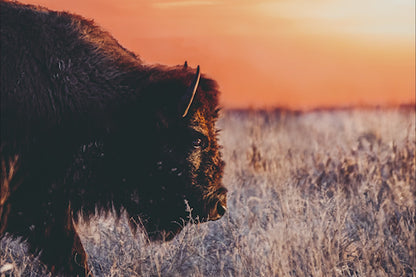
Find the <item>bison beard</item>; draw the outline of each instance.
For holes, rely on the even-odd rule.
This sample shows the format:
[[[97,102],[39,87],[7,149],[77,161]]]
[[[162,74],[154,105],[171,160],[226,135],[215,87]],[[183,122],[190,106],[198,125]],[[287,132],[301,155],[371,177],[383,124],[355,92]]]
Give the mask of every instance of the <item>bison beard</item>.
[[[191,208],[193,218],[202,221],[219,219],[226,212],[226,190],[221,183],[224,163],[221,158],[215,125],[218,115],[218,91],[216,83],[187,66],[168,67],[144,65],[137,56],[120,46],[113,37],[82,17],[62,12],[54,12],[43,8],[1,1],[1,133],[0,156],[1,160],[0,235],[8,233],[27,239],[31,252],[40,254],[40,258],[52,271],[71,276],[89,275],[86,255],[74,225],[80,213],[87,219],[96,212],[115,210],[119,217],[123,210],[127,212],[133,230],[138,225],[146,231],[151,239],[170,239],[181,230],[183,220],[188,220],[187,204]]]

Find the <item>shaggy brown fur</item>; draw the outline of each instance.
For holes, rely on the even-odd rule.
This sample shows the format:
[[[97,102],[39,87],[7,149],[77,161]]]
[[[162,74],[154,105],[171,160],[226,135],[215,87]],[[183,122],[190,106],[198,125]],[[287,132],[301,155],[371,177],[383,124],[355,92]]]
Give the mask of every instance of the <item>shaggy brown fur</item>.
[[[215,125],[218,115],[218,89],[214,81],[202,76],[194,99],[186,116],[181,107],[188,106],[185,94],[195,78],[196,71],[187,66],[168,67],[144,65],[137,56],[120,46],[115,39],[92,22],[75,15],[17,3],[0,1],[1,9],[1,157],[0,236],[7,232],[27,239],[32,253],[41,251],[40,257],[52,271],[71,276],[88,276],[87,257],[74,226],[80,211],[87,219],[96,212],[126,211],[131,222],[139,222],[151,239],[170,239],[181,230],[188,216],[187,205],[192,209],[192,217],[201,221],[216,220],[226,212],[226,190],[221,183],[224,163],[221,158]]]
[[[7,223],[7,219],[10,209],[10,203],[8,203],[8,198],[10,197],[11,193],[15,191],[21,183],[21,181],[17,173],[18,169],[19,160],[17,155],[12,157],[6,161],[2,156],[0,156],[1,160],[1,164],[0,173],[1,171],[0,180],[0,235],[6,230],[4,230]]]

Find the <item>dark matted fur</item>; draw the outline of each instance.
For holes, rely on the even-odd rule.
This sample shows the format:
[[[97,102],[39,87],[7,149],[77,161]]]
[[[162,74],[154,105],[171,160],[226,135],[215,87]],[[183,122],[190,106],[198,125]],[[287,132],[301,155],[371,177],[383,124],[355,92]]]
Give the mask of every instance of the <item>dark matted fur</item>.
[[[0,236],[6,232],[26,238],[33,253],[42,250],[40,258],[54,271],[70,276],[89,274],[86,255],[74,226],[80,211],[88,219],[97,209],[101,212],[125,210],[132,223],[137,222],[146,230],[151,239],[171,238],[182,229],[182,220],[188,217],[186,202],[191,207],[193,216],[203,221],[219,219],[224,213],[226,205],[226,190],[221,183],[224,165],[220,154],[215,125],[218,115],[218,91],[216,83],[202,75],[195,97],[186,116],[182,118],[183,96],[195,77],[196,71],[186,66],[171,67],[146,65],[134,54],[125,49],[109,34],[82,17],[63,12],[54,12],[43,8],[11,2],[1,1],[1,136],[0,155],[1,161]]]

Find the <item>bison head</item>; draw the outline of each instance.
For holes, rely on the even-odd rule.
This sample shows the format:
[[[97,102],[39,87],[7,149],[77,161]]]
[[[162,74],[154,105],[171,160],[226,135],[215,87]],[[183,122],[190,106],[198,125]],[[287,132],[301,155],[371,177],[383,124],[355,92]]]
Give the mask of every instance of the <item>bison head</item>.
[[[151,240],[162,239],[170,239],[182,229],[184,223],[195,220],[201,222],[220,219],[226,211],[226,189],[222,184],[222,179],[224,163],[221,157],[220,148],[217,137],[218,131],[215,126],[218,115],[218,92],[216,82],[200,75],[199,68],[195,71],[185,67],[163,68],[153,68],[153,76],[140,100],[139,106],[143,103],[154,103],[136,110],[134,115],[128,117],[141,118],[139,130],[128,128],[122,142],[118,141],[118,146],[129,145],[129,149],[124,149],[121,159],[123,174],[121,186],[130,184],[132,190],[129,190],[129,205],[124,205],[132,222],[139,223],[147,232]],[[111,157],[113,163],[118,157]],[[133,144],[135,149],[130,149]]]

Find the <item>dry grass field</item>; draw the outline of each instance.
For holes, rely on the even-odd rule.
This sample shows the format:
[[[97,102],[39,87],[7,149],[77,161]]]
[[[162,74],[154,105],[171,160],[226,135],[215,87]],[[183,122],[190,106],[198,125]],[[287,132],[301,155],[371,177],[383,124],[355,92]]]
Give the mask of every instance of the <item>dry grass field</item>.
[[[98,218],[89,224],[80,223],[79,227],[95,276],[416,276],[416,218],[415,111],[412,107],[405,109],[377,110],[341,110],[298,113],[275,111],[224,111],[219,124],[226,168],[224,182],[229,190],[228,206],[230,210],[220,221],[188,226],[173,241],[165,243],[149,243],[143,233],[132,236],[124,219],[117,223],[111,218]],[[45,273],[35,258],[26,255],[24,242],[5,237],[0,243],[0,276],[41,276]]]

